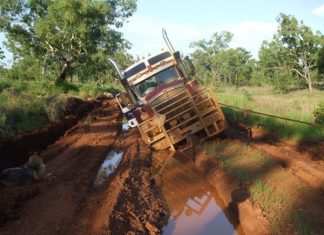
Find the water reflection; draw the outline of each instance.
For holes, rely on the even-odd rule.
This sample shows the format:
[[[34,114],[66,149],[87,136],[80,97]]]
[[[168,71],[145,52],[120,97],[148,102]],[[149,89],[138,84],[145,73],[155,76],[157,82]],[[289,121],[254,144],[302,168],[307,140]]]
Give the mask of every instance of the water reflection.
[[[243,234],[239,226],[236,230],[232,224],[236,224],[231,215],[225,212],[225,206],[212,185],[209,184],[197,169],[192,161],[185,156],[178,153],[166,152],[162,153],[160,151],[154,154],[153,161],[154,170],[157,175],[156,176],[159,180],[164,198],[169,207],[171,215],[167,224],[163,229],[163,235],[177,234],[196,235],[204,234],[221,235]]]
[[[106,158],[98,171],[97,176],[94,183],[95,186],[98,186],[103,184],[115,170],[120,162],[122,158],[123,154],[123,151],[119,150],[114,150],[109,152]]]
[[[126,118],[124,118],[122,122],[122,131],[124,132],[128,132],[129,131],[131,127],[128,122]]]

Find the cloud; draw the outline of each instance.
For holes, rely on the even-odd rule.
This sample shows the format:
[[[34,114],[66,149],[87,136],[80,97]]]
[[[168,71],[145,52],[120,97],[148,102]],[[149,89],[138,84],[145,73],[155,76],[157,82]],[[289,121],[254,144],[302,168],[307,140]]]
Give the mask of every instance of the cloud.
[[[312,13],[319,16],[324,16],[324,4],[321,5],[316,8],[312,10]]]
[[[265,40],[271,40],[277,29],[278,25],[274,22],[252,21],[244,21],[237,24],[229,24],[226,29],[234,34],[233,40],[230,45],[232,47],[242,47],[250,51],[254,57],[257,57],[258,52],[262,42]]]
[[[174,46],[178,50],[187,50],[189,42],[196,40],[203,37],[202,33],[200,29],[194,25],[187,24],[169,23],[156,20],[146,17],[135,17],[121,29],[124,34],[125,34],[125,38],[129,40],[133,45],[131,52],[135,55],[142,56],[148,54],[166,47],[162,37],[162,28],[165,28],[170,39]]]
[[[226,30],[232,32],[234,35],[233,39],[230,45],[232,47],[243,47],[252,53],[252,55],[256,58],[262,41],[267,40],[271,40],[273,35],[276,31],[277,27],[277,23],[260,21],[243,21],[238,23],[226,22],[206,25],[175,23],[161,21],[147,17],[142,17],[138,16],[133,18],[130,22],[125,25],[122,30],[125,36],[133,45],[133,46],[130,52],[134,55],[145,56],[149,53],[155,52],[166,47],[162,37],[161,29],[165,28],[171,41],[176,49],[186,54],[193,51],[189,48],[189,44],[194,41],[205,38],[206,39],[210,38],[213,33]]]

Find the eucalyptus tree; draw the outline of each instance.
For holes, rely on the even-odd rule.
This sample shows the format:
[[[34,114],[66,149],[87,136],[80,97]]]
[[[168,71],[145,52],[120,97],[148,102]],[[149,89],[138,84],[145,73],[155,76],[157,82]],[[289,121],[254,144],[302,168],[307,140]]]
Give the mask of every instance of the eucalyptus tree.
[[[319,76],[320,76],[324,77],[324,46],[323,46],[320,51],[319,54],[318,63],[317,61],[318,67],[318,72]],[[324,82],[324,79],[323,80]]]
[[[237,86],[247,84],[251,77],[252,73],[251,53],[243,48],[229,48],[229,44],[233,38],[233,34],[226,31],[224,31],[219,33],[217,32],[212,35],[211,39],[208,40],[204,39],[191,43],[191,47],[195,49],[192,56],[196,65],[196,69],[197,73],[196,77],[203,80],[205,82],[214,84],[217,81],[226,83]]]
[[[233,35],[231,32],[223,31],[219,33],[217,32],[212,35],[211,39],[208,40],[204,39],[193,42],[189,46],[195,50],[192,54],[196,67],[197,78],[203,80],[203,82],[214,83],[217,79],[218,81],[222,78],[220,72],[224,62],[220,55],[223,50],[227,48],[229,44],[232,39]]]
[[[323,35],[319,32],[314,33],[309,26],[304,25],[302,21],[300,23],[294,16],[283,14],[281,13],[277,19],[279,25],[277,33],[274,38],[283,44],[281,48],[284,54],[294,61],[293,67],[291,65],[291,70],[306,82],[308,86],[309,91],[312,91],[313,81],[313,75],[317,68],[318,57],[320,49],[323,47]]]
[[[117,31],[123,24],[127,18],[131,16],[136,9],[136,0],[26,0],[1,0],[0,19],[0,30],[5,32],[8,40],[6,45],[16,58],[30,57],[40,59],[49,63],[54,63],[59,67],[58,80],[65,80],[68,73],[74,71],[80,67],[89,65],[88,62],[93,60],[100,55],[113,55],[127,48],[127,43],[120,32]]]
[[[259,51],[259,59],[257,63],[257,67],[260,72],[260,76],[263,77],[262,80],[266,81],[274,86],[275,90],[282,92],[282,91],[287,92],[290,88],[291,85],[295,85],[299,82],[294,77],[292,69],[294,66],[295,61],[291,56],[285,53],[285,49],[281,41],[275,39],[270,42],[265,41],[263,42]]]

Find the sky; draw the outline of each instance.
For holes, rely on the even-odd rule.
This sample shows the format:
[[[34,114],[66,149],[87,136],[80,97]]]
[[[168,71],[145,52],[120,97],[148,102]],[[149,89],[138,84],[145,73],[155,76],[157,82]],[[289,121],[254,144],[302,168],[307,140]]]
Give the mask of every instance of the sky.
[[[234,35],[230,47],[243,47],[252,53],[256,59],[259,49],[263,40],[271,40],[273,35],[276,31],[278,25],[276,21],[277,16],[281,13],[294,15],[299,21],[303,20],[304,24],[310,26],[314,31],[318,30],[324,34],[324,0],[240,0],[226,0],[228,1],[209,0],[137,0],[137,10],[124,26],[121,31],[124,33],[125,38],[132,43],[131,54],[142,57],[158,51],[162,48],[166,48],[162,36],[161,29],[165,28],[172,43],[175,49],[185,54],[191,53],[193,49],[189,48],[190,43],[202,39],[209,39],[214,32],[231,31]]]
[[[192,50],[189,46],[191,42],[203,39],[209,39],[213,33],[226,30],[232,32],[234,36],[230,46],[234,48],[237,47],[242,47],[248,50],[256,59],[262,41],[271,39],[277,28],[276,17],[281,13],[294,15],[299,21],[301,20],[315,31],[319,30],[324,34],[324,0],[235,0],[220,1],[216,0],[137,0],[137,11],[127,21],[121,29],[126,39],[131,42],[132,46],[130,53],[134,56],[142,57],[166,47],[162,37],[161,29],[165,28],[172,43],[175,49],[185,54],[190,54]],[[6,60],[10,61],[13,57],[5,50]],[[0,34],[0,42],[5,40],[3,34]]]

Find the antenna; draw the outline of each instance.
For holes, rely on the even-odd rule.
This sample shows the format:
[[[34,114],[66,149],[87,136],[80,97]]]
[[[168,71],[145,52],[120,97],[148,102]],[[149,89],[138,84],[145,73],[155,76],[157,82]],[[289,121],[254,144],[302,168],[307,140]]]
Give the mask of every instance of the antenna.
[[[165,29],[163,28],[162,27],[162,32],[164,40],[166,44],[170,51],[171,51],[174,55],[175,51],[167,35],[167,33]]]

